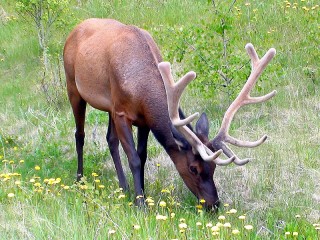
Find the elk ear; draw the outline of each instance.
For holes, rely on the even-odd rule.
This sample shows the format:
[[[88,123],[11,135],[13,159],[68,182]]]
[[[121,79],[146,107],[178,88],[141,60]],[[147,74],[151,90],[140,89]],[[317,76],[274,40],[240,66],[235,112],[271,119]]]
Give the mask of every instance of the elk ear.
[[[196,132],[197,134],[206,136],[208,139],[209,129],[209,124],[208,119],[206,113],[202,113],[199,119],[196,124]]]

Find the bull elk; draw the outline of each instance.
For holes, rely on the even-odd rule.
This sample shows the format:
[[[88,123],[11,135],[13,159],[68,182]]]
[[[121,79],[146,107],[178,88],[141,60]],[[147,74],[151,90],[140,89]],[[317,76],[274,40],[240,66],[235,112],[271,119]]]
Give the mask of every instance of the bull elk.
[[[133,26],[126,25],[111,19],[88,19],[78,25],[67,38],[64,50],[64,63],[68,95],[72,107],[76,125],[75,137],[78,160],[77,179],[83,177],[83,148],[85,135],[84,128],[86,107],[87,103],[95,108],[109,113],[109,125],[106,137],[116,170],[120,187],[127,191],[128,186],[119,155],[119,140],[128,158],[130,169],[133,175],[135,194],[143,197],[144,189],[144,169],[147,156],[147,141],[150,130],[169,155],[185,184],[198,199],[204,199],[208,208],[219,206],[219,200],[213,177],[216,165],[226,165],[232,162],[238,165],[246,164],[248,159],[240,160],[225,143],[246,147],[255,147],[266,141],[266,136],[255,142],[241,141],[230,136],[228,130],[232,119],[237,110],[245,104],[263,102],[275,95],[275,91],[263,97],[250,97],[249,93],[263,70],[275,54],[275,50],[271,48],[260,61],[251,43],[246,46],[247,51],[252,61],[252,73],[240,94],[231,105],[224,116],[221,128],[218,134],[212,141],[208,140],[209,127],[206,115],[202,114],[196,124],[195,131],[189,124],[198,114],[183,118],[179,108],[179,99],[185,87],[196,76],[194,72],[190,72],[175,84],[171,75],[170,64],[162,61],[160,52],[156,44],[148,32]],[[132,134],[132,126],[137,126],[137,149]],[[229,158],[223,160],[218,157],[222,152]],[[143,204],[143,198],[137,198],[137,204]]]

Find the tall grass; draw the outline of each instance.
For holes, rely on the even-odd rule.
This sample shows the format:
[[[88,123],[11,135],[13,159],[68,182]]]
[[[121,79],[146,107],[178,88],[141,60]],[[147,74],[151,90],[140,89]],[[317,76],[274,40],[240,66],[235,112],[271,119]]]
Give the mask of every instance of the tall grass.
[[[245,43],[252,41],[261,57],[270,46],[277,48],[277,54],[264,73],[260,82],[261,91],[254,90],[257,95],[277,88],[278,94],[270,102],[257,106],[246,107],[238,113],[232,127],[232,134],[242,139],[255,139],[266,133],[270,137],[266,143],[255,149],[234,149],[241,156],[254,158],[250,163],[242,167],[231,166],[218,168],[214,176],[222,202],[226,204],[217,215],[202,211],[194,196],[186,189],[169,158],[152,136],[149,142],[146,175],[146,195],[152,197],[154,205],[150,204],[143,210],[131,205],[134,200],[133,191],[123,194],[118,185],[113,165],[105,139],[108,118],[106,114],[89,107],[86,126],[85,165],[85,185],[74,184],[76,165],[73,116],[67,104],[59,110],[47,104],[39,85],[41,68],[37,38],[29,24],[23,21],[15,12],[13,2],[0,0],[0,4],[8,14],[9,20],[5,23],[0,23],[0,212],[0,239],[163,239],[194,239],[219,237],[211,228],[220,222],[220,239],[319,239],[320,208],[319,171],[319,141],[319,38],[319,8],[316,1],[264,1],[236,1],[230,13],[236,20],[229,36],[234,37],[231,48],[243,55]],[[73,11],[79,21],[88,17],[104,17],[113,18],[148,29],[159,43],[164,55],[170,51],[175,34],[170,35],[165,29],[169,26],[177,32],[180,26],[189,27],[212,20],[213,4],[201,1],[92,1],[75,1]],[[210,136],[215,135],[227,104],[222,101],[213,106],[212,101],[201,97],[199,92],[198,99],[186,94],[182,103],[187,112],[206,111],[210,119]],[[67,32],[58,29],[54,37],[56,42],[61,42],[61,49]],[[234,1],[214,1],[217,8],[228,8]],[[124,154],[122,153],[124,165],[132,187],[131,174]],[[253,225],[253,230],[246,230],[246,225]],[[222,225],[230,222],[231,228]],[[189,57],[199,52],[191,51]],[[100,177],[92,176],[93,171]],[[238,216],[246,216],[242,221]],[[175,68],[181,67],[174,63]]]

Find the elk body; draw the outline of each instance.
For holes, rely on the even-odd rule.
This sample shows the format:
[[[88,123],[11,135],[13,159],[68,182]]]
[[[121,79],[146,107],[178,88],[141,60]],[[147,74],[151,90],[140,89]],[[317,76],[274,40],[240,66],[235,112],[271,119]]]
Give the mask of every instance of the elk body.
[[[249,92],[262,71],[274,54],[274,50],[270,50],[260,62],[251,44],[248,48],[249,54],[252,58],[253,68],[253,74],[250,86],[244,87],[245,91],[223,122],[222,129],[213,141],[208,140],[209,129],[207,116],[203,113],[196,124],[195,132],[188,124],[194,119],[196,115],[180,120],[179,107],[179,98],[185,86],[195,78],[195,73],[190,72],[176,84],[172,79],[169,63],[161,63],[162,58],[158,48],[148,32],[133,26],[125,25],[117,21],[109,19],[88,19],[77,26],[70,34],[67,39],[64,50],[64,63],[67,85],[68,96],[72,107],[76,125],[76,131],[75,135],[78,164],[77,176],[78,180],[83,176],[83,150],[85,134],[84,130],[86,106],[88,104],[95,108],[109,113],[109,123],[107,135],[107,141],[115,166],[120,185],[124,190],[128,190],[128,184],[122,168],[118,147],[120,142],[127,156],[130,169],[133,175],[135,195],[144,196],[144,168],[147,156],[147,144],[148,136],[151,131],[169,155],[180,175],[187,186],[199,199],[204,199],[208,207],[217,206],[219,202],[217,191],[213,179],[213,174],[217,165],[224,165],[234,162],[239,165],[245,164],[249,160],[240,160],[223,142],[228,142],[239,146],[254,147],[265,141],[266,137],[254,143],[239,141],[229,136],[227,132],[234,113],[243,104],[264,101],[273,96],[275,91],[265,97],[255,98],[248,97]],[[137,126],[137,148],[135,145],[132,133],[132,126]],[[224,160],[217,158],[222,152],[230,158]],[[137,204],[143,204],[143,198],[137,198]]]

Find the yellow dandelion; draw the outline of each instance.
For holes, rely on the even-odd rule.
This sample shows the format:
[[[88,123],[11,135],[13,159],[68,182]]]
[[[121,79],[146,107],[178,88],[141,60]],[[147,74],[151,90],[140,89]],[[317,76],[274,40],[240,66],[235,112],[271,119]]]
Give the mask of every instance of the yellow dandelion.
[[[301,218],[301,215],[295,215],[295,218]]]
[[[133,225],[133,229],[135,230],[139,230],[141,228],[140,225]]]
[[[155,165],[158,167],[160,167],[160,164],[158,163]]]
[[[253,226],[251,225],[246,225],[243,227],[247,230],[252,230],[253,228]]]
[[[14,193],[10,193],[7,195],[9,198],[12,198],[16,195]]]
[[[138,195],[137,197],[136,195],[136,199],[144,198],[143,197],[142,195]]]
[[[225,220],[227,218],[225,216],[221,215],[217,218],[220,220]]]
[[[245,2],[245,6],[250,6],[250,3],[248,1],[246,4]]]
[[[10,159],[9,164],[14,164],[15,163],[12,159],[11,161]]]
[[[43,181],[44,183],[48,183],[49,181],[49,179],[44,179]]]
[[[237,229],[233,229],[235,230],[232,230],[232,234],[236,235],[240,233],[241,232]]]
[[[219,232],[217,231],[212,231],[212,235],[215,236],[219,235]]]
[[[292,235],[294,236],[298,236],[298,232],[293,232]]]
[[[95,179],[94,182],[96,183],[100,183],[100,180],[99,179]]]
[[[30,183],[34,183],[35,181],[34,177],[33,179],[32,177],[29,181]]]
[[[93,172],[92,175],[94,177],[98,177],[99,175],[97,173]]]
[[[204,199],[200,199],[199,203],[200,202],[202,204],[204,204],[206,201]]]
[[[163,189],[162,188],[161,193],[169,193],[171,192],[167,189]]]
[[[246,217],[243,215],[242,215],[238,217],[240,220],[245,220]]]
[[[63,187],[63,189],[68,190],[70,187],[66,185],[66,186]]]
[[[311,10],[307,7],[306,6],[302,7],[303,10],[307,11]]]
[[[86,185],[80,185],[80,189],[85,190],[89,189],[88,188],[88,186]]]
[[[171,213],[170,216],[172,218],[176,217],[175,216],[175,213]]]
[[[37,165],[33,168],[37,171],[39,171],[41,169],[40,166]]]
[[[12,149],[15,151],[19,150],[18,149],[18,147],[16,146]]]
[[[153,201],[152,197],[147,197],[146,200],[147,203],[154,203],[154,199]]]
[[[219,222],[215,225],[220,228],[221,227],[223,227],[223,224]]]
[[[106,186],[102,185],[97,186],[101,189],[106,188],[104,187]]]
[[[110,229],[108,232],[109,235],[115,234],[117,232],[113,229]]]
[[[160,201],[159,206],[162,207],[166,207],[166,202],[164,201]]]
[[[179,221],[181,222],[185,222],[186,221],[185,218],[180,218]]]
[[[230,204],[226,203],[225,202],[224,207],[229,207],[229,205]]]
[[[153,202],[148,202],[148,204],[147,202],[148,206],[154,206],[156,204]]]
[[[199,204],[200,205],[196,205],[197,210],[198,209],[202,209],[203,207],[203,206]]]
[[[36,187],[40,187],[41,185],[42,184],[38,182],[33,185]]]
[[[24,163],[25,161],[24,160],[20,160],[19,163]]]
[[[286,237],[287,236],[291,234],[290,232],[285,232]]]
[[[7,160],[2,160],[2,163],[7,163],[9,161]]]
[[[315,227],[315,230],[319,231],[320,229],[320,227]]]
[[[236,209],[232,209],[229,211],[232,215],[233,214],[237,213],[237,210]]]

